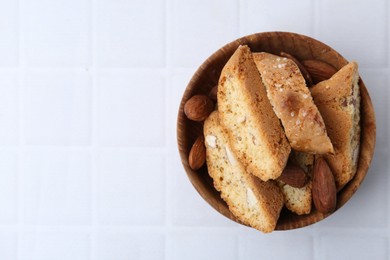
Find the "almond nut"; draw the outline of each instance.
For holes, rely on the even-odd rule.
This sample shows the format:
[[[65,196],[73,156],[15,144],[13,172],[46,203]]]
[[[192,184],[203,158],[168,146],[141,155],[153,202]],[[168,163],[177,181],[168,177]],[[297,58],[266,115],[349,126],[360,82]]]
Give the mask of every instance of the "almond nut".
[[[217,95],[218,89],[218,85],[217,85],[213,87],[210,91],[208,96],[215,102],[217,102]]]
[[[284,169],[282,173],[278,178],[278,180],[283,182],[284,183],[296,188],[300,188],[304,187],[307,181],[307,176],[303,169],[298,166],[292,164],[288,164]]]
[[[191,120],[196,121],[204,121],[214,109],[214,105],[212,100],[208,97],[205,95],[196,95],[192,97],[185,103],[184,108],[184,112],[187,117]]]
[[[314,84],[328,79],[332,77],[337,71],[334,67],[327,63],[317,60],[305,60],[301,62],[303,65],[309,73],[310,74]]]
[[[302,64],[300,61],[299,61],[293,56],[288,53],[284,52],[280,52],[280,56],[291,59],[294,63],[295,62],[304,78],[306,82],[307,86],[312,86],[313,84],[313,82],[310,74]]]
[[[337,199],[337,195],[336,186],[335,182],[334,177],[326,161],[321,157],[316,159],[313,170],[313,174],[312,191],[313,201],[315,206],[318,211],[326,214],[334,211],[336,207]]]
[[[205,162],[206,156],[206,151],[204,143],[204,138],[203,136],[199,136],[194,143],[190,151],[189,156],[189,160],[188,158],[189,165],[193,170],[197,170],[201,168]]]

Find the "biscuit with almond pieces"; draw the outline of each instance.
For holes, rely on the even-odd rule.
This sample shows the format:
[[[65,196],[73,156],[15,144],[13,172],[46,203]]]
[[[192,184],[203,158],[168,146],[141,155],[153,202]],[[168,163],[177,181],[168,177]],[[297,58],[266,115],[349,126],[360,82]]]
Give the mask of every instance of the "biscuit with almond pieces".
[[[248,46],[239,46],[224,67],[219,80],[218,91],[218,109],[220,112],[221,123],[228,133],[232,150],[250,173],[265,181],[278,178],[281,174],[286,164],[291,149],[279,120],[276,116],[267,97],[266,90],[262,83],[259,73],[253,60],[252,54]]]
[[[274,230],[281,210],[283,206],[283,196],[280,189],[274,181],[264,182],[247,172],[245,168],[231,150],[229,143],[229,138],[227,133],[220,124],[219,119],[219,112],[213,111],[204,123],[204,130],[206,153],[206,159],[208,172],[212,179],[215,187],[220,193],[221,197],[227,204],[230,210],[237,219],[243,223],[266,233],[270,232]]]

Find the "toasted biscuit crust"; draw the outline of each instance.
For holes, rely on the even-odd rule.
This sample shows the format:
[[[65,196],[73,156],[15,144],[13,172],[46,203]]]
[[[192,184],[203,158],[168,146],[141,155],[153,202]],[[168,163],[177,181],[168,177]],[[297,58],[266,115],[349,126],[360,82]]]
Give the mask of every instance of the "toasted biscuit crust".
[[[327,134],[324,122],[320,113],[314,103],[312,97],[303,77],[298,67],[292,60],[267,53],[262,52],[260,53],[253,53],[254,60],[267,91],[267,95],[277,116],[281,121],[291,146],[295,150],[318,154],[333,153],[333,146]]]
[[[258,71],[253,60],[252,54],[248,46],[240,46],[229,60],[223,69],[219,80],[218,93],[218,109],[220,112],[221,123],[228,133],[233,152],[234,152],[249,172],[265,181],[279,177],[282,171],[285,166],[291,149],[280,123],[274,112],[268,99]]]

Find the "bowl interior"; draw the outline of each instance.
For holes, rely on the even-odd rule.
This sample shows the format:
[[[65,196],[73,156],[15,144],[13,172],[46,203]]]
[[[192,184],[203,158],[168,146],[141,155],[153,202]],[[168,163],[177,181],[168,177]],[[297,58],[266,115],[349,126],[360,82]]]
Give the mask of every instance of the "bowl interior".
[[[239,45],[248,45],[253,52],[265,51],[271,53],[278,54],[282,51],[292,54],[299,60],[312,59],[324,61],[339,69],[349,62],[330,47],[309,37],[297,34],[285,32],[267,32],[250,35],[240,38],[224,46],[208,58],[199,68],[193,76],[188,85],[182,98],[178,114],[177,129],[178,146],[182,163],[190,181],[201,196],[214,208],[220,213],[234,221],[240,223],[229,210],[226,204],[215,189],[205,166],[195,172],[188,165],[188,155],[192,145],[196,138],[204,132],[202,123],[194,122],[187,119],[183,111],[184,103],[195,94],[208,94],[212,87],[217,85],[221,70]],[[360,153],[357,172],[353,179],[338,193],[336,210],[343,206],[352,196],[358,188],[363,180],[373,157],[376,135],[376,128],[374,111],[369,95],[362,79],[359,82],[361,97],[361,134]],[[283,208],[275,230],[288,230],[307,226],[323,219],[329,215],[320,213],[312,206],[312,212],[307,215],[299,216]]]

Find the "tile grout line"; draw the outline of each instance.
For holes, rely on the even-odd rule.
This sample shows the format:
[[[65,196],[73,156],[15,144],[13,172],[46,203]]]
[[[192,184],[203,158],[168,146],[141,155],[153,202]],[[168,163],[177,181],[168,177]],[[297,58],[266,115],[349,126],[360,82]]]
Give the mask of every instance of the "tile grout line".
[[[163,0],[164,5],[163,14],[164,22],[163,20],[164,26],[164,66],[163,70],[161,74],[163,78],[164,82],[163,86],[164,86],[163,104],[164,110],[164,115],[163,132],[164,130],[163,137],[164,135],[163,145],[164,149],[169,146],[169,127],[167,123],[169,120],[169,113],[168,115],[169,107],[169,90],[171,74],[170,68],[169,51],[168,52],[169,47],[169,43],[168,30],[169,32],[168,23],[168,0]]]
[[[155,153],[176,152],[177,151],[176,147],[172,147],[162,146],[158,147],[148,146],[143,147],[125,146],[100,146],[99,145],[99,150],[110,151],[116,150],[129,152],[133,153],[137,152],[142,153],[146,153],[150,152]],[[98,144],[96,144],[94,148],[92,145],[84,146],[72,146],[40,145],[23,145],[23,151],[88,151],[92,152],[93,150],[98,148]],[[7,151],[11,150],[18,151],[20,147],[16,146],[8,145],[10,146],[4,146],[0,147],[0,151]]]
[[[59,67],[53,66],[37,66],[31,67],[28,69],[34,72],[48,72],[46,71],[53,72],[51,71],[58,72],[85,72],[87,67],[92,64],[90,63],[91,64],[87,64],[84,66],[57,66]],[[156,73],[161,72],[165,72],[165,68],[163,67],[149,67],[151,68],[145,67],[121,67],[117,66],[119,67],[102,67],[98,70],[105,71],[121,71],[133,73],[140,73],[149,74],[150,76],[150,71],[155,71]],[[19,68],[0,67],[0,71],[17,71],[18,69]],[[183,69],[183,70],[187,69],[189,70],[192,68],[188,67],[179,67],[179,69]]]
[[[120,72],[139,75],[150,76],[151,72],[155,74],[167,75],[169,73],[194,73],[194,67],[174,67],[166,68],[169,66],[163,65],[166,67],[145,68],[125,67],[121,67],[99,68],[99,71],[108,72]],[[76,72],[85,73],[85,67],[73,67],[75,68],[67,67],[32,67],[27,69],[32,72]],[[21,69],[19,68],[10,68],[0,67],[0,72],[17,72]],[[379,69],[377,68],[371,68],[374,69]]]
[[[240,232],[236,232],[236,259],[241,260],[242,258],[242,246],[241,246],[243,242],[242,241],[242,234],[241,236]]]
[[[386,238],[387,246],[386,251],[385,255],[386,253],[387,259],[390,259],[390,240],[388,235],[384,238]]]
[[[378,139],[378,129],[377,127],[376,134],[376,141],[374,155],[371,162],[370,168],[372,168],[375,156],[379,156],[381,154],[387,155],[388,159],[390,159],[388,155],[389,155],[390,148],[388,143],[386,147],[384,147],[378,148],[378,143],[382,141]],[[387,234],[385,237],[387,240],[388,247],[390,248],[390,238],[388,234],[390,234],[390,200],[388,196],[386,206],[387,206],[387,210],[385,213],[387,214],[386,219],[387,219],[386,226]],[[387,6],[387,11],[386,16],[387,22],[385,27],[388,28],[390,21],[389,22],[390,9],[390,5],[386,0]],[[384,86],[387,87],[390,82],[389,72],[386,76],[386,74],[384,74],[384,79],[385,83]],[[387,130],[383,132],[388,132],[390,124],[388,120],[387,121],[385,126]],[[390,183],[390,178],[388,178],[387,183],[387,187],[389,187]],[[387,36],[387,42],[389,41],[388,37],[390,36],[390,32],[388,32],[386,38]],[[388,56],[390,56],[390,48],[388,45]],[[376,114],[376,119],[378,122],[378,114]],[[387,119],[389,119],[389,114],[386,114]],[[389,61],[387,61],[387,65],[385,66],[389,66]],[[387,106],[389,100],[386,100],[386,104]],[[390,73],[390,68],[388,68],[388,70]],[[375,105],[373,102],[374,107],[375,109]],[[388,256],[390,260],[390,256],[388,255]],[[378,109],[380,108],[378,105]],[[387,99],[389,98],[388,96]]]
[[[313,231],[311,236],[312,238],[313,243],[312,246],[312,251],[313,249],[312,255],[313,259],[320,259],[321,257],[320,250],[321,252],[321,245],[320,236],[318,234],[318,229],[317,232],[315,232]]]
[[[168,13],[169,5],[169,0],[164,0],[164,23],[165,36],[164,41],[165,46],[164,47],[165,53],[164,60],[165,58],[164,64],[165,62],[165,66],[164,70],[167,71],[171,67],[170,60],[170,56],[169,49],[170,45],[169,43],[169,39],[168,35],[170,34],[169,21]]]
[[[18,44],[19,42],[18,49],[18,101],[18,148],[17,171],[17,246],[16,251],[17,259],[21,259],[21,245],[22,247],[21,238],[24,229],[23,218],[24,209],[23,202],[23,180],[22,176],[23,168],[24,144],[23,140],[24,136],[24,130],[23,113],[24,107],[23,102],[24,96],[23,94],[25,78],[25,68],[26,66],[24,62],[23,47],[24,38],[22,32],[23,28],[22,9],[22,0],[18,0]]]
[[[189,74],[193,74],[197,67],[169,67],[166,65],[164,65],[168,67],[160,68],[142,68],[126,67],[120,68],[122,67],[110,68],[99,68],[99,71],[106,72],[120,72],[132,74],[150,75],[151,73],[165,75],[172,73],[184,74],[188,73]],[[61,67],[56,68],[50,67],[32,67],[27,69],[32,72],[78,72],[82,73],[86,71],[84,67],[73,68]],[[390,67],[383,66],[379,67],[372,66],[368,67],[365,66],[360,68],[364,69],[364,70],[388,72]],[[0,72],[5,73],[5,72],[10,73],[14,72],[17,73],[21,68],[10,68],[0,67]],[[390,47],[389,50],[390,53]]]
[[[90,34],[91,58],[91,71],[90,69],[91,77],[92,96],[91,115],[91,163],[90,196],[91,201],[90,230],[90,239],[89,256],[91,260],[97,259],[96,251],[97,245],[97,238],[98,234],[97,230],[98,222],[98,215],[97,211],[98,199],[97,197],[98,193],[98,153],[97,149],[98,145],[98,122],[97,118],[98,108],[98,102],[97,77],[98,73],[97,68],[97,22],[98,4],[96,0],[90,0],[90,28],[91,36]]]
[[[389,78],[390,72],[390,48],[389,44],[390,40],[390,31],[389,33],[390,25],[390,5],[389,1],[384,1],[385,3],[385,29],[386,33],[385,37],[386,37],[387,52],[386,69],[388,73],[385,73],[385,81],[386,79],[385,87],[386,85],[387,87],[390,82],[390,76]],[[386,210],[387,216],[387,223],[386,231],[387,229],[387,234],[385,237],[387,244],[387,259],[390,259],[389,251],[390,245],[390,217],[389,219],[390,213],[390,200],[388,197],[386,207],[387,205],[387,212]],[[387,148],[385,153],[389,155],[389,148]],[[388,178],[388,186],[390,183],[390,178]],[[388,128],[390,124],[388,121],[387,124],[387,128]],[[379,153],[378,149],[376,147],[376,153]],[[389,117],[389,115],[386,116]],[[378,139],[377,142],[379,141]]]
[[[239,232],[236,231],[235,234],[234,238],[235,244],[235,258],[239,260],[241,259],[240,254],[240,236]]]
[[[165,178],[164,185],[164,230],[164,259],[172,259],[170,247],[171,247],[170,241],[172,233],[172,224],[171,209],[172,207],[169,198],[170,190],[171,176],[168,171],[168,166],[171,158],[169,150],[170,142],[170,135],[169,131],[171,128],[168,123],[170,118],[169,111],[170,99],[170,85],[172,82],[172,72],[173,72],[171,56],[171,44],[170,39],[172,34],[170,24],[172,24],[171,19],[172,2],[169,0],[164,0],[164,18],[165,40],[165,72],[164,107],[165,111],[164,115],[165,119],[164,130],[165,131],[164,138],[165,151],[164,164],[164,174]]]
[[[230,226],[200,225],[192,224],[194,225],[171,226],[171,231],[189,232],[195,229],[199,232],[209,231],[216,232],[222,232],[231,235],[237,235],[241,236],[249,234],[247,230],[240,230],[240,227]],[[137,225],[138,224],[130,225],[123,224],[119,225],[109,224],[105,224],[98,227],[108,231],[132,231],[136,232],[141,231],[151,231],[162,232],[167,230],[166,226],[154,224],[154,225],[149,224]],[[87,231],[91,229],[91,224],[81,224],[77,225],[71,224],[40,224],[32,223],[30,224],[25,224],[24,227],[27,230],[33,230],[37,228],[45,230],[59,230],[72,233],[77,230]],[[371,227],[361,228],[350,227],[346,228],[342,228],[344,236],[352,236],[362,234],[372,236],[388,237],[387,230],[380,227]],[[311,230],[306,230],[307,234],[306,236],[314,236],[318,235],[322,232],[327,235],[335,236],[340,234],[340,227],[328,228],[321,227],[315,229],[311,228]],[[0,224],[0,229],[6,229],[13,230],[18,227],[18,224],[11,225],[9,224]],[[255,231],[251,227],[249,231]],[[273,231],[274,233],[283,231]],[[264,234],[259,231],[259,234]]]
[[[389,1],[385,1],[385,13],[386,11],[385,20],[386,20],[385,27],[386,32],[387,32],[385,36],[386,38],[387,52],[386,68],[390,71],[390,48],[389,44],[390,40],[390,5]]]

